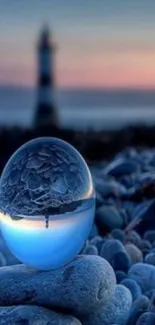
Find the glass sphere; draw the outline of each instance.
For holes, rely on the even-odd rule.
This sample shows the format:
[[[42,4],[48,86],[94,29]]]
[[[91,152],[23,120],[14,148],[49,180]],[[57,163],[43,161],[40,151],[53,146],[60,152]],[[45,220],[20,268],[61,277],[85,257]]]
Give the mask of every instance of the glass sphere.
[[[10,158],[3,171],[0,182],[0,211],[1,231],[6,243],[11,251],[20,261],[37,269],[44,270],[53,269],[61,266],[73,259],[82,248],[92,227],[94,217],[95,201],[95,195],[91,175],[86,163],[78,151],[69,144],[59,139],[47,137],[42,138],[38,138],[28,142],[19,148]]]

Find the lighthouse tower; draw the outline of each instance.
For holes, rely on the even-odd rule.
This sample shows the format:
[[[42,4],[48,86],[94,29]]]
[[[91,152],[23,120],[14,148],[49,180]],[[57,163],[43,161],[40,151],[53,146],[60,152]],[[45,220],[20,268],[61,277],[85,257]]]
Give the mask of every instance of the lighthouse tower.
[[[38,45],[37,53],[38,59],[38,76],[37,103],[35,119],[35,124],[37,127],[40,126],[50,125],[57,126],[58,124],[58,119],[55,105],[54,100],[54,88],[55,84],[54,71],[54,63],[55,49],[55,45],[51,42],[50,37],[50,32],[47,26],[43,28],[41,33]]]

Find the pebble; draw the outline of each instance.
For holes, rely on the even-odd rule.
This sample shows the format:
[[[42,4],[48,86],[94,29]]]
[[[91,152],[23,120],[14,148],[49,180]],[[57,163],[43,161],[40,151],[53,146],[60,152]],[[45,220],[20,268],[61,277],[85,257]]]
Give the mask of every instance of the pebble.
[[[128,243],[132,243],[136,245],[138,247],[142,246],[141,245],[141,238],[140,236],[136,231],[132,230],[133,231],[129,231],[126,235],[125,238],[125,242]]]
[[[109,263],[101,257],[97,256],[80,255],[76,259],[59,269],[47,272],[41,272],[30,269],[24,265],[18,265],[10,267],[0,267],[0,306],[23,304],[37,304],[51,308],[61,308],[68,309],[77,314],[87,313],[91,310],[98,308],[100,305],[104,306],[110,300],[114,293],[115,289],[116,280],[114,272]]]
[[[151,289],[155,289],[155,268],[153,265],[142,263],[139,263],[132,265],[128,273],[128,276],[133,279],[139,284],[141,288],[143,293],[144,293]]]
[[[101,248],[100,253],[100,255],[104,258],[111,264],[115,271],[116,270],[121,270],[126,272],[129,268],[131,264],[131,261],[123,245],[119,240],[114,239],[110,239],[106,241]]]
[[[144,262],[148,264],[154,265],[155,267],[155,253],[149,253],[149,254],[145,256]]]
[[[118,182],[113,180],[102,180],[102,182],[101,183],[101,179],[98,184],[97,188],[100,194],[100,197],[97,196],[98,200],[98,206],[101,205],[101,197],[103,202],[103,198],[107,198],[111,197],[118,198],[124,196],[126,194],[126,190],[125,186],[124,186]]]
[[[135,245],[131,243],[129,243],[125,245],[125,248],[127,252],[131,259],[133,265],[134,264],[140,262],[144,261],[143,260],[143,255],[140,249]]]
[[[151,289],[147,291],[146,290],[145,295],[150,299],[152,299],[153,296],[154,298],[155,294],[155,289]]]
[[[116,254],[113,259],[112,265],[113,265],[114,270],[121,270],[125,272],[127,272],[131,265],[131,261],[127,253],[125,252],[121,252],[117,254]]]
[[[121,252],[125,252],[125,249],[123,245],[119,240],[115,239],[107,239],[103,244],[101,250],[101,256],[108,260],[108,261],[111,260],[112,257],[116,254]]]
[[[125,235],[123,230],[119,229],[115,228],[117,229],[112,230],[111,234],[114,239],[118,239],[119,240],[123,243],[125,238]]]
[[[102,306],[96,310],[92,313],[90,313],[87,317],[82,319],[82,321],[81,321],[83,325],[109,325],[113,324],[122,325],[126,324],[127,321],[130,313],[130,309],[132,304],[132,297],[130,292],[125,286],[121,285],[117,285],[116,288],[115,293],[112,299],[107,306]]]
[[[136,323],[136,325],[155,325],[155,313],[151,312],[146,312],[142,314]]]
[[[129,279],[125,279],[120,283],[129,289],[132,295],[133,301],[139,297],[142,293],[140,286],[139,286],[135,280]]]
[[[98,255],[98,250],[96,246],[94,245],[89,244],[87,245],[86,245],[82,252],[82,254],[87,255]]]
[[[80,321],[73,317],[68,315],[64,315],[50,310],[43,307],[29,305],[29,306],[24,305],[20,305],[18,306],[0,307],[0,325],[53,325],[81,325]]]
[[[91,244],[96,246],[99,244],[97,243],[101,243],[103,240],[104,239],[100,236],[96,236],[94,237],[90,240],[90,242]]]
[[[155,240],[155,230],[148,230],[150,231],[146,231],[144,235],[144,239],[147,240],[148,240],[152,245]]]
[[[151,250],[152,247],[150,242],[147,240],[141,240],[141,242],[140,247],[142,251],[146,249]]]
[[[97,209],[96,216],[96,221],[101,231],[102,231],[102,229],[104,234],[105,230],[109,230],[109,231],[116,228],[121,228],[123,224],[123,220],[121,216],[117,210],[114,206],[105,206],[103,205]]]
[[[134,301],[131,307],[130,311],[130,315],[128,320],[127,325],[135,325],[140,316],[145,312],[148,311],[149,306],[150,302],[148,298],[148,297],[144,296],[146,295],[142,295]]]
[[[151,297],[150,298],[150,302],[149,306],[148,311],[155,312],[155,290],[154,290]]]
[[[100,250],[104,242],[106,241],[103,237],[99,236],[95,236],[94,238],[90,240],[90,244],[94,245],[98,248],[97,249],[100,256]]]
[[[138,171],[138,166],[136,162],[132,159],[125,159],[121,157],[120,158],[115,160],[108,165],[104,170],[105,174],[110,175],[111,175],[117,178],[124,175],[129,175]]]

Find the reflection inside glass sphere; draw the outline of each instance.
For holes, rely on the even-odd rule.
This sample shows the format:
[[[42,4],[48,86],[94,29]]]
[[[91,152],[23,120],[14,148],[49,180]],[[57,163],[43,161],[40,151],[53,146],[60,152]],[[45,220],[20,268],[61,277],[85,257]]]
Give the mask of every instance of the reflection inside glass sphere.
[[[81,249],[91,229],[93,223],[95,204],[95,196],[90,172],[84,160],[77,150],[67,143],[59,139],[53,138],[38,138],[27,143],[17,150],[11,157],[3,171],[0,182],[0,201],[1,231],[8,246],[14,255],[21,261],[37,269],[46,270],[60,267],[72,259]]]

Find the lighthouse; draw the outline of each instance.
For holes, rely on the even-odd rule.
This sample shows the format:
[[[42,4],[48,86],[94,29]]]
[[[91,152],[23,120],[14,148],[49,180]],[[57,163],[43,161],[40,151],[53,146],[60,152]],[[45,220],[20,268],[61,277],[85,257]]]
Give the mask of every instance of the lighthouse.
[[[51,41],[51,37],[49,29],[46,25],[41,32],[37,48],[38,75],[37,78],[37,104],[35,118],[35,126],[38,127],[47,125],[58,126],[58,118],[55,103],[54,97],[55,79],[54,69],[55,67],[54,63],[55,53],[55,44]]]

